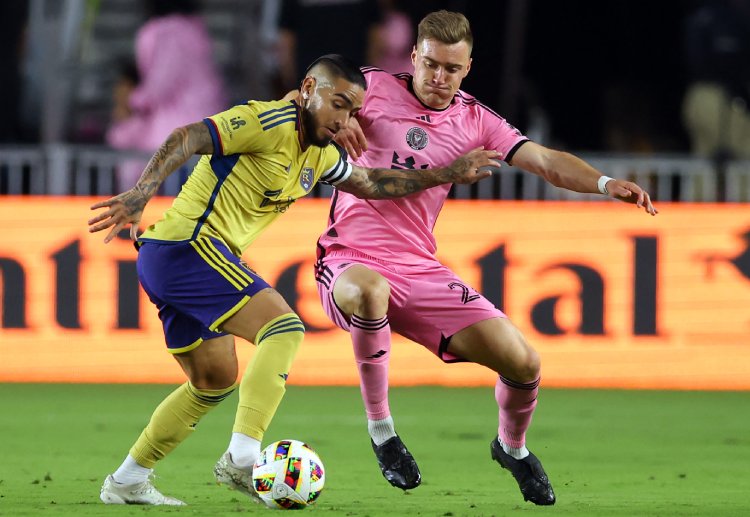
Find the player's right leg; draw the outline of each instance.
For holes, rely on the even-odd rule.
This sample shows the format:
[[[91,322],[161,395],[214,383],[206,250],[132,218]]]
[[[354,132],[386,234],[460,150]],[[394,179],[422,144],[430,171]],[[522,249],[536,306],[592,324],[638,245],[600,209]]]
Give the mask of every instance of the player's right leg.
[[[416,488],[421,482],[421,475],[415,460],[395,431],[388,401],[388,369],[391,345],[391,331],[387,316],[390,294],[389,284],[385,277],[370,267],[347,258],[343,261],[339,260],[319,264],[317,278],[322,302],[327,313],[336,324],[350,332],[359,374],[361,391],[365,406],[371,443],[383,475],[393,486],[404,489]]]

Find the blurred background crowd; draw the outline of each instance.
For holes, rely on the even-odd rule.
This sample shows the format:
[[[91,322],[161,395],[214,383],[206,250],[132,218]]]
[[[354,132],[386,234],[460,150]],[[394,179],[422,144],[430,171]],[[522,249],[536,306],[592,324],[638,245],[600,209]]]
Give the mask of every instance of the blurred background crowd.
[[[297,85],[307,64],[318,55],[337,51],[364,65],[375,65],[393,73],[411,71],[410,54],[419,20],[428,12],[442,8],[464,12],[472,23],[475,39],[472,70],[462,86],[538,142],[564,149],[613,153],[683,153],[715,160],[750,159],[750,0],[664,0],[659,2],[576,0],[553,2],[534,0],[138,0],[8,0],[0,3],[0,32],[3,69],[0,96],[0,144],[48,143],[105,144],[114,148],[152,152],[175,126],[193,122],[246,99],[276,99]],[[136,165],[129,174],[123,166],[124,184],[140,171]]]

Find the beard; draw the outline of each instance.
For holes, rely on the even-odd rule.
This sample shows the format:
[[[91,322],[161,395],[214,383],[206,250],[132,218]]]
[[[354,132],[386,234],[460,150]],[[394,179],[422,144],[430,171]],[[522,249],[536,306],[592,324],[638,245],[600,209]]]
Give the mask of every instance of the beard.
[[[301,121],[304,137],[308,144],[319,147],[325,147],[330,144],[332,139],[326,136],[322,137],[318,136],[319,125],[313,112],[306,108],[302,107],[301,110]]]

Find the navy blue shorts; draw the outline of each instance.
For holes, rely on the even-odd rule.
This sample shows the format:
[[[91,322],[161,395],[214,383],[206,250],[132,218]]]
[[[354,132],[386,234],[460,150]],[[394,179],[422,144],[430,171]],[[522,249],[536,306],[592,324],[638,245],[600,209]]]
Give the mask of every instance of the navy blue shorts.
[[[170,353],[182,353],[196,348],[204,340],[225,335],[220,329],[221,324],[237,312],[258,292],[271,286],[251,270],[219,240],[202,237],[193,241],[170,243],[142,242],[137,261],[137,270],[140,283],[152,302],[157,306],[164,331],[166,344]]]

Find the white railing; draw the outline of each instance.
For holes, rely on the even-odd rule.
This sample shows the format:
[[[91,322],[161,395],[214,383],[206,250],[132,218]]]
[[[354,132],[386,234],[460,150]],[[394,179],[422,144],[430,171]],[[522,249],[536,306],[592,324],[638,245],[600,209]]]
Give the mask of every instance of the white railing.
[[[55,144],[44,146],[0,146],[0,194],[27,195],[110,195],[122,189],[117,183],[118,170],[124,163],[139,161],[145,165],[150,156],[146,154],[118,151],[102,146],[90,146]],[[681,155],[615,155],[583,153],[579,155],[606,175],[633,180],[647,189],[656,201],[715,201],[750,202],[750,161],[729,162],[719,167],[712,161]],[[576,193],[554,187],[537,176],[504,165],[492,178],[474,185],[456,185],[450,196],[457,199],[600,200],[602,196]],[[165,195],[175,195],[199,157],[195,157],[180,171],[170,176],[160,191]],[[319,185],[313,191],[313,196],[326,197],[332,192],[330,187]]]
[[[713,163],[708,160],[681,155],[656,155],[652,156],[632,155],[615,155],[582,153],[578,155],[606,175],[636,182],[650,193],[655,200],[670,201],[714,201],[719,199],[717,187],[717,173]],[[481,182],[473,186],[455,186],[453,195],[459,199],[526,199],[549,200],[602,200],[600,195],[578,193],[558,188],[543,180],[539,177],[512,167],[504,166],[491,180]]]
[[[738,161],[730,162],[727,167],[726,182],[726,191],[727,195],[725,199],[730,202],[750,202],[750,160]]]
[[[118,151],[104,146],[89,146],[57,144],[42,146],[0,146],[0,194],[59,195],[108,195],[116,193],[123,188],[117,183],[118,169],[124,165],[134,163],[144,167],[150,157],[148,153]],[[199,157],[195,156],[177,172],[168,177],[159,192],[165,195],[175,195]]]

